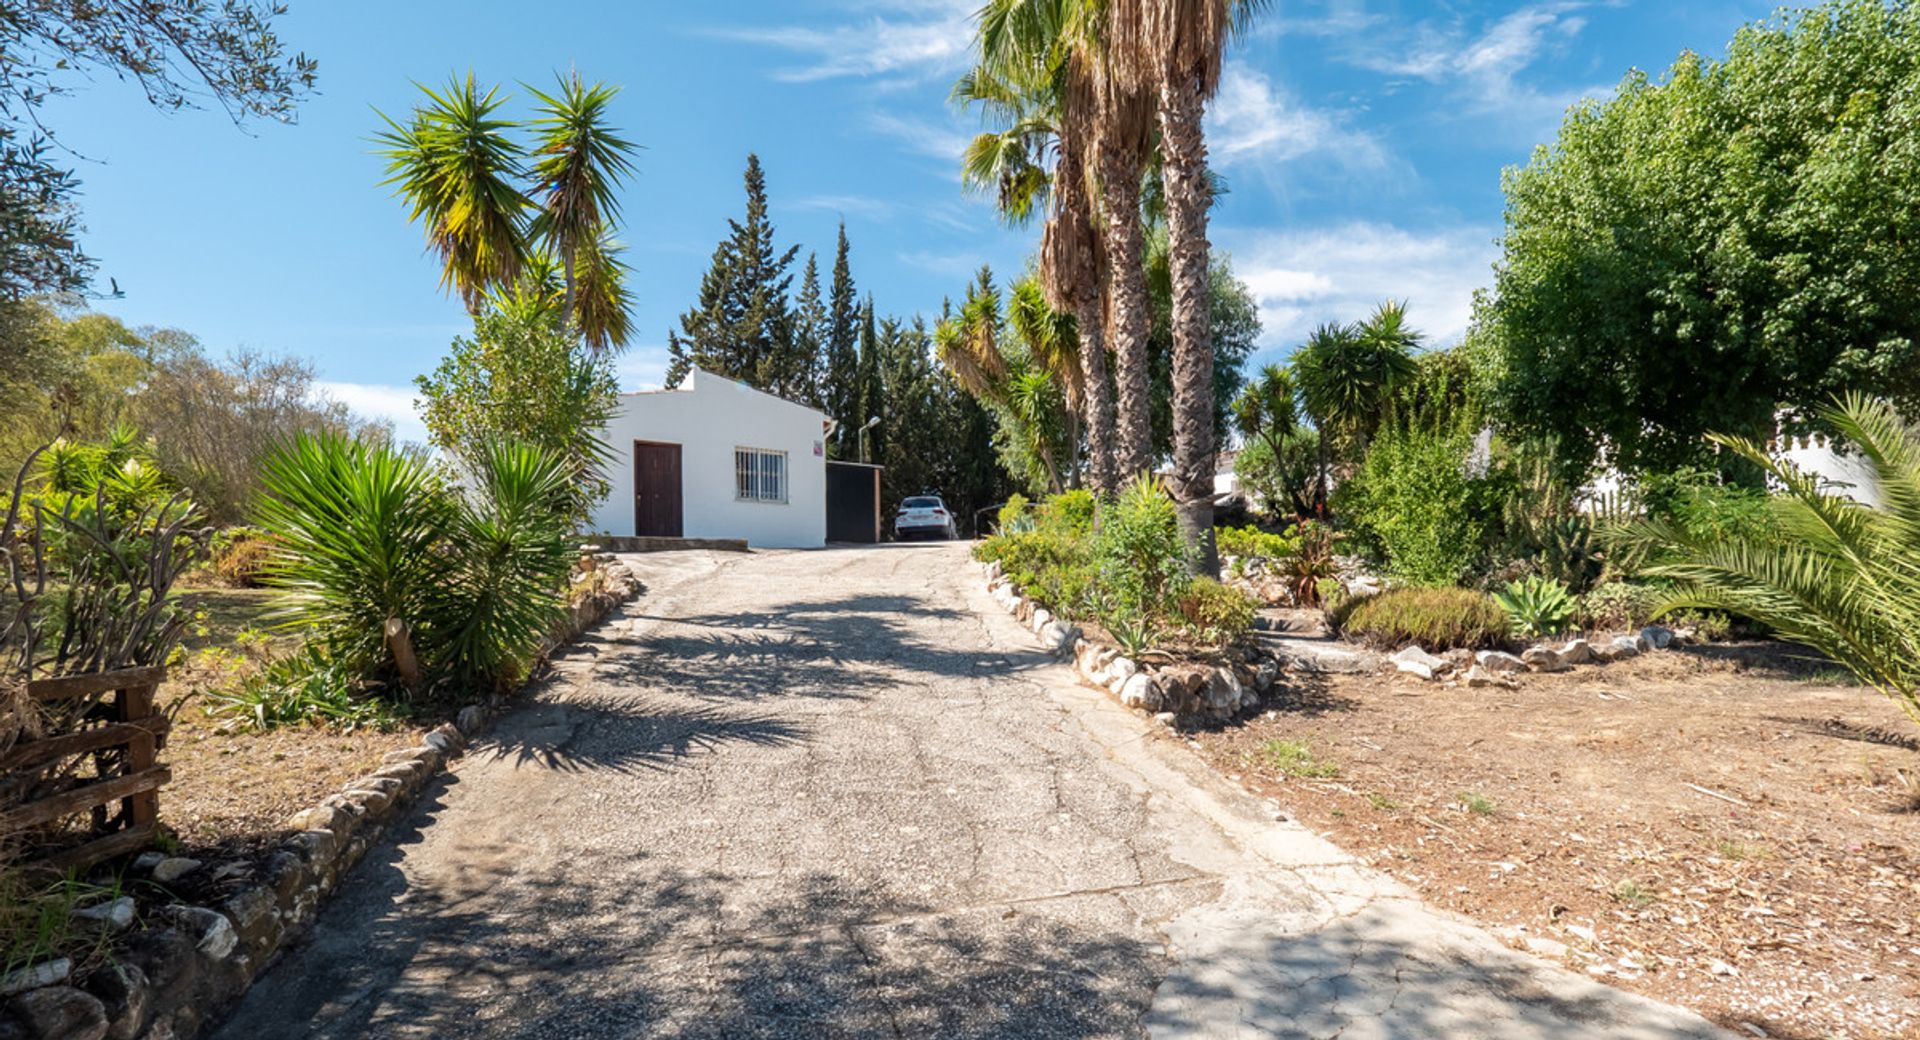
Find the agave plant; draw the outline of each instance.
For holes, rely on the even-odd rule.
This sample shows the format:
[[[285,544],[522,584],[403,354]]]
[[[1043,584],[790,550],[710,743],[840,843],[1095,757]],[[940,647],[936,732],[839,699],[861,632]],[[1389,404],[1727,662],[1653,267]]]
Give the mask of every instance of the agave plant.
[[[1742,438],[1716,435],[1712,440],[1765,470],[1778,490],[1768,501],[1777,534],[1770,536],[1693,534],[1672,523],[1647,522],[1635,527],[1636,538],[1659,552],[1648,573],[1678,582],[1677,591],[1660,606],[1660,612],[1702,608],[1727,611],[1763,622],[1782,636],[1820,649],[1869,685],[1896,701],[1915,723],[1920,723],[1920,432],[1885,403],[1853,394],[1821,413],[1826,422],[1860,449],[1878,480],[1882,504],[1875,509],[1833,492],[1814,476],[1770,455],[1762,446]]]
[[[1558,635],[1565,632],[1570,624],[1577,605],[1564,584],[1539,575],[1530,575],[1507,585],[1502,591],[1494,593],[1494,600],[1508,616],[1513,632],[1522,638],[1537,638]]]

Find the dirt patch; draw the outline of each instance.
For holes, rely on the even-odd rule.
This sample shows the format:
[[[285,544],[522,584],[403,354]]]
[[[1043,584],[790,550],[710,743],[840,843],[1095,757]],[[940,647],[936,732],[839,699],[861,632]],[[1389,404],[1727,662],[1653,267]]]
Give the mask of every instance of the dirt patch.
[[[234,730],[226,720],[209,717],[201,687],[230,680],[245,664],[199,655],[210,647],[232,654],[246,632],[262,632],[278,650],[290,649],[293,641],[273,630],[269,614],[273,594],[260,590],[203,588],[187,591],[182,600],[200,616],[196,629],[186,642],[187,662],[175,668],[157,699],[162,709],[175,711],[174,727],[161,758],[173,768],[173,779],[161,792],[161,819],[192,854],[238,854],[262,850],[285,835],[288,817],[339,791],[346,782],[379,768],[383,754],[419,742],[419,730],[342,730],[319,726],[282,727],[264,732]]]
[[[1334,677],[1314,686],[1278,689],[1264,715],[1193,739],[1218,767],[1441,906],[1474,917],[1511,942],[1623,987],[1688,1006],[1740,1033],[1797,1038],[1920,1037],[1920,812],[1908,783],[1920,783],[1920,732],[1896,706],[1785,647],[1761,645],[1670,652],[1568,674],[1526,676],[1518,689],[1448,687],[1388,676]]]

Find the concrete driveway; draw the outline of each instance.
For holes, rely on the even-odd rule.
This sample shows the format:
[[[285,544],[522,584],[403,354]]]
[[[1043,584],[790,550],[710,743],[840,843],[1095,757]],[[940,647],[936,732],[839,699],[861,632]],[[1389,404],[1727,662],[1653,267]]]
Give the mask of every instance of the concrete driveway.
[[[989,601],[959,545],[725,555],[684,553],[634,558],[648,592],[602,628],[428,794],[395,840],[357,867],[306,943],[261,979],[218,1036],[231,1040],[277,1037],[1344,1037],[1668,1038],[1721,1035],[1702,1021],[1513,954],[1467,924],[1439,915],[1215,775],[1157,729],[1080,686]]]

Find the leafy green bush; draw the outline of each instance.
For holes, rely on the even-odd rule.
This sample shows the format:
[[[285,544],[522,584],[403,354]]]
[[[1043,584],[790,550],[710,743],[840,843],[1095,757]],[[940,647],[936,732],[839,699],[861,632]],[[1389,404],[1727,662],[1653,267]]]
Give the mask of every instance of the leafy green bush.
[[[274,660],[258,673],[244,678],[234,686],[207,690],[204,694],[207,714],[243,728],[263,731],[282,726],[321,722],[347,730],[370,725],[388,728],[405,717],[383,700],[365,695],[365,686],[359,673],[331,657],[320,643],[307,643],[294,655]]]
[[[982,541],[975,554],[981,560],[998,561],[1008,578],[1026,594],[1056,614],[1074,621],[1092,617],[1095,576],[1087,533],[1076,523],[1073,509],[1048,509],[1046,504],[1030,508],[1022,498],[1020,512],[1007,516],[1015,504],[1010,500],[998,533]]]
[[[1048,498],[1039,508],[1041,524],[1056,526],[1063,530],[1086,534],[1093,528],[1098,502],[1094,495],[1086,490],[1077,489],[1063,492]]]
[[[1434,653],[1456,648],[1475,649],[1504,646],[1508,639],[1508,618],[1490,596],[1480,591],[1456,587],[1410,587],[1393,589],[1343,602],[1329,613],[1330,623],[1342,634],[1382,648],[1397,648],[1414,642]]]
[[[1706,542],[1737,540],[1764,540],[1780,531],[1765,490],[1726,483],[1718,473],[1697,469],[1684,469],[1647,478],[1643,492],[1646,513],[1654,520],[1669,524],[1691,541]]]
[[[1393,578],[1410,585],[1451,585],[1473,571],[1484,559],[1493,486],[1490,481],[1469,475],[1468,468],[1476,434],[1465,426],[1432,429],[1413,424],[1389,424],[1372,443],[1358,471],[1336,493],[1336,510],[1349,521],[1361,546],[1380,558]]]
[[[1145,474],[1127,485],[1102,512],[1099,530],[1093,540],[1093,554],[1099,589],[1101,617],[1157,619],[1171,615],[1174,599],[1187,583],[1184,547],[1173,502],[1156,480]]]
[[[1298,537],[1268,532],[1251,525],[1240,528],[1223,527],[1216,530],[1216,542],[1220,555],[1244,558],[1256,558],[1279,559],[1291,555],[1298,547]]]
[[[1579,598],[1576,617],[1583,626],[1591,630],[1606,631],[1625,631],[1636,630],[1652,620],[1663,596],[1659,590],[1648,585],[1625,582],[1607,582],[1596,587]]]
[[[997,514],[997,530],[1002,533],[1012,533],[1018,530],[1030,505],[1026,496],[1016,492],[1009,497]]]
[[[489,443],[475,449],[465,492],[450,487],[419,455],[328,435],[298,438],[266,461],[259,521],[275,543],[268,581],[284,591],[284,616],[308,627],[331,663],[376,680],[451,681],[488,690],[505,688],[524,676],[538,647],[563,614],[572,560],[573,465],[563,454],[525,444]]]
[[[1181,631],[1192,641],[1210,647],[1223,648],[1243,639],[1251,629],[1258,605],[1250,596],[1238,589],[1226,586],[1210,578],[1201,577],[1190,581],[1177,597],[1176,604]]]
[[[1577,605],[1564,584],[1538,575],[1530,575],[1507,585],[1492,597],[1508,617],[1515,634],[1525,638],[1537,638],[1562,634],[1568,629]]]
[[[1649,572],[1679,584],[1660,610],[1707,609],[1724,611],[1767,624],[1785,638],[1806,643],[1830,655],[1867,684],[1892,698],[1915,722],[1920,723],[1920,431],[1886,403],[1853,395],[1820,416],[1863,452],[1881,486],[1884,506],[1872,509],[1825,489],[1817,478],[1771,456],[1763,445],[1737,438],[1715,437],[1717,442],[1766,472],[1784,490],[1766,502],[1767,521],[1715,538],[1675,521],[1643,524],[1637,537],[1661,552]]]

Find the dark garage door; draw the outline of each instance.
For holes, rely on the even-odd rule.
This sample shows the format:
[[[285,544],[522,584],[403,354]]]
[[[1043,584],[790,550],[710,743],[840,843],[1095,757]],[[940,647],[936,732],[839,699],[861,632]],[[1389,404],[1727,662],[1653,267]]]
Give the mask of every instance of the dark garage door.
[[[867,544],[879,542],[881,536],[881,517],[879,497],[881,467],[861,464],[829,461],[827,465],[827,541],[832,542]]]

